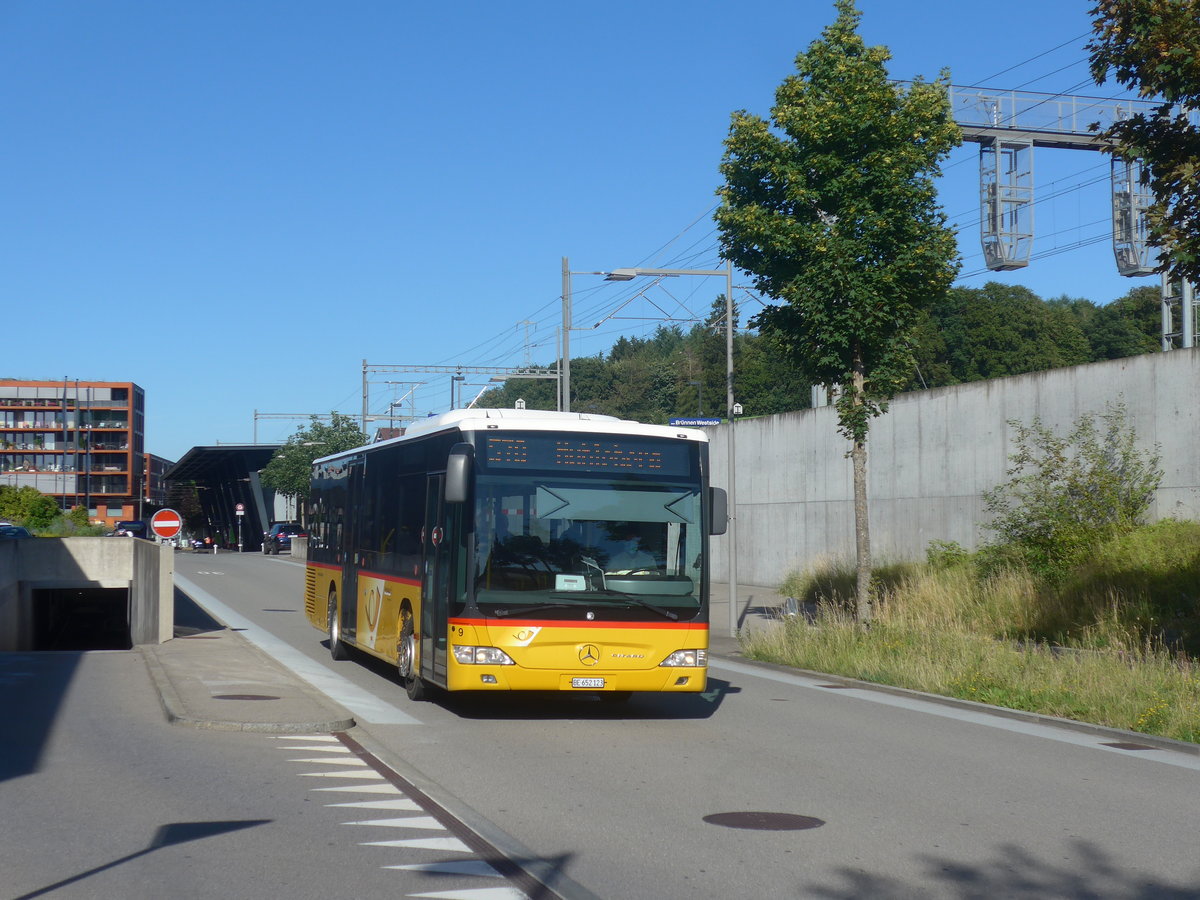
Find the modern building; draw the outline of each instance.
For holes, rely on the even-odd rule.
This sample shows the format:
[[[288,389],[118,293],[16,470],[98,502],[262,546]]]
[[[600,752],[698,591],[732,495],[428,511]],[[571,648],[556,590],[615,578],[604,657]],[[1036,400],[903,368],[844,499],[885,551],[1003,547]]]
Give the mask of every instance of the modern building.
[[[72,380],[42,381],[0,379],[0,483],[17,487],[30,486],[57,499],[65,510],[79,505],[88,509],[92,522],[112,525],[119,521],[143,518],[148,503],[156,503],[163,495],[162,475],[170,463],[144,453],[145,406],[143,389],[134,383]]]
[[[189,521],[188,536],[193,538],[212,537],[220,547],[253,550],[261,549],[264,532],[275,522],[295,520],[296,514],[288,499],[263,486],[259,476],[281,444],[194,446],[166,471],[165,476],[168,486],[177,490],[193,489],[199,508],[198,521]]]

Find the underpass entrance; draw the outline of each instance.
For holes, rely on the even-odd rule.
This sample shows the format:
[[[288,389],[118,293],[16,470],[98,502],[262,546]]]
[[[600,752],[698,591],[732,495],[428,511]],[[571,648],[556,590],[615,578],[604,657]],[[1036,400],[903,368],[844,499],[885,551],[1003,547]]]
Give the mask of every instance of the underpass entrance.
[[[32,589],[33,633],[33,651],[130,650],[132,646],[130,619],[129,588],[85,588]]]

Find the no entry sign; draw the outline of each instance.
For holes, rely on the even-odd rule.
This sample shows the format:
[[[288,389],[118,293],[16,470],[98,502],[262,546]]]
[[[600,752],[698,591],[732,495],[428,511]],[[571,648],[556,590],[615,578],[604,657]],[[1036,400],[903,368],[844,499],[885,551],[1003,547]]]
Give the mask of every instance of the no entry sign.
[[[154,513],[151,519],[151,527],[155,535],[161,538],[171,538],[176,536],[182,528],[182,519],[176,511],[169,509],[165,509]]]

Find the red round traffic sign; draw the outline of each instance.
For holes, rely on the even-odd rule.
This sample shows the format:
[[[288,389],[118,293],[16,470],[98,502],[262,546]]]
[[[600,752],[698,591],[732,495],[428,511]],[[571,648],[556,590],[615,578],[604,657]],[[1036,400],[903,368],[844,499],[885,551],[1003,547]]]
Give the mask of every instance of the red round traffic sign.
[[[161,538],[168,538],[175,537],[180,531],[182,527],[182,519],[176,511],[169,509],[165,509],[154,513],[151,519],[151,527],[155,535]]]

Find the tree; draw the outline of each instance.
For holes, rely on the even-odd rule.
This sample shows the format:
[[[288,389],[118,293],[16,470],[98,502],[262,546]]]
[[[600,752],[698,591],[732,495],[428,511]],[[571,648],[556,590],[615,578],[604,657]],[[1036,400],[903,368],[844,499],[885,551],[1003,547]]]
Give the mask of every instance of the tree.
[[[9,485],[0,485],[0,519],[20,524],[34,530],[45,530],[61,513],[58,502],[53,498],[28,485],[19,488]]]
[[[852,0],[836,0],[837,19],[796,60],[797,71],[778,87],[770,123],[745,111],[734,112],[721,170],[726,180],[716,218],[724,255],[753,277],[759,292],[782,302],[767,306],[751,323],[775,337],[797,369],[816,383],[841,386],[837,404],[839,431],[851,441],[857,561],[857,616],[864,624],[870,621],[870,553],[866,492],[867,439],[870,420],[885,411],[887,402],[908,379],[914,368],[913,334],[921,310],[946,292],[957,270],[955,238],[937,204],[933,179],[947,153],[961,141],[946,96],[947,73],[931,84],[919,79],[905,88],[890,82],[885,65],[891,55],[884,46],[866,47],[857,30],[860,15]]]
[[[1091,344],[1095,360],[1124,358],[1125,357],[1161,350],[1162,325],[1161,288],[1144,286],[1131,289],[1128,293],[1104,306],[1098,307],[1096,315],[1085,331]]]
[[[1068,305],[1055,302],[1045,303],[1026,287],[989,282],[981,288],[954,288],[930,307],[930,314],[938,324],[945,347],[945,360],[954,384],[1088,363],[1092,357],[1089,343],[1079,324],[1079,317]]]
[[[1147,113],[1138,113],[1110,125],[1102,134],[1115,143],[1109,152],[1127,161],[1141,160],[1144,178],[1154,197],[1147,214],[1150,244],[1161,248],[1160,268],[1178,277],[1200,282],[1200,129],[1187,111],[1200,106],[1200,0],[1098,0],[1089,12],[1093,19],[1094,38],[1089,44],[1091,74],[1098,85],[1105,84],[1110,74],[1122,86],[1136,89],[1145,97],[1159,96],[1162,101]]]
[[[351,417],[332,412],[328,424],[321,422],[318,416],[313,415],[307,428],[301,426],[273,456],[262,472],[262,484],[285,496],[304,498],[308,496],[311,478],[311,468],[314,459],[360,446],[367,442],[366,436]]]

